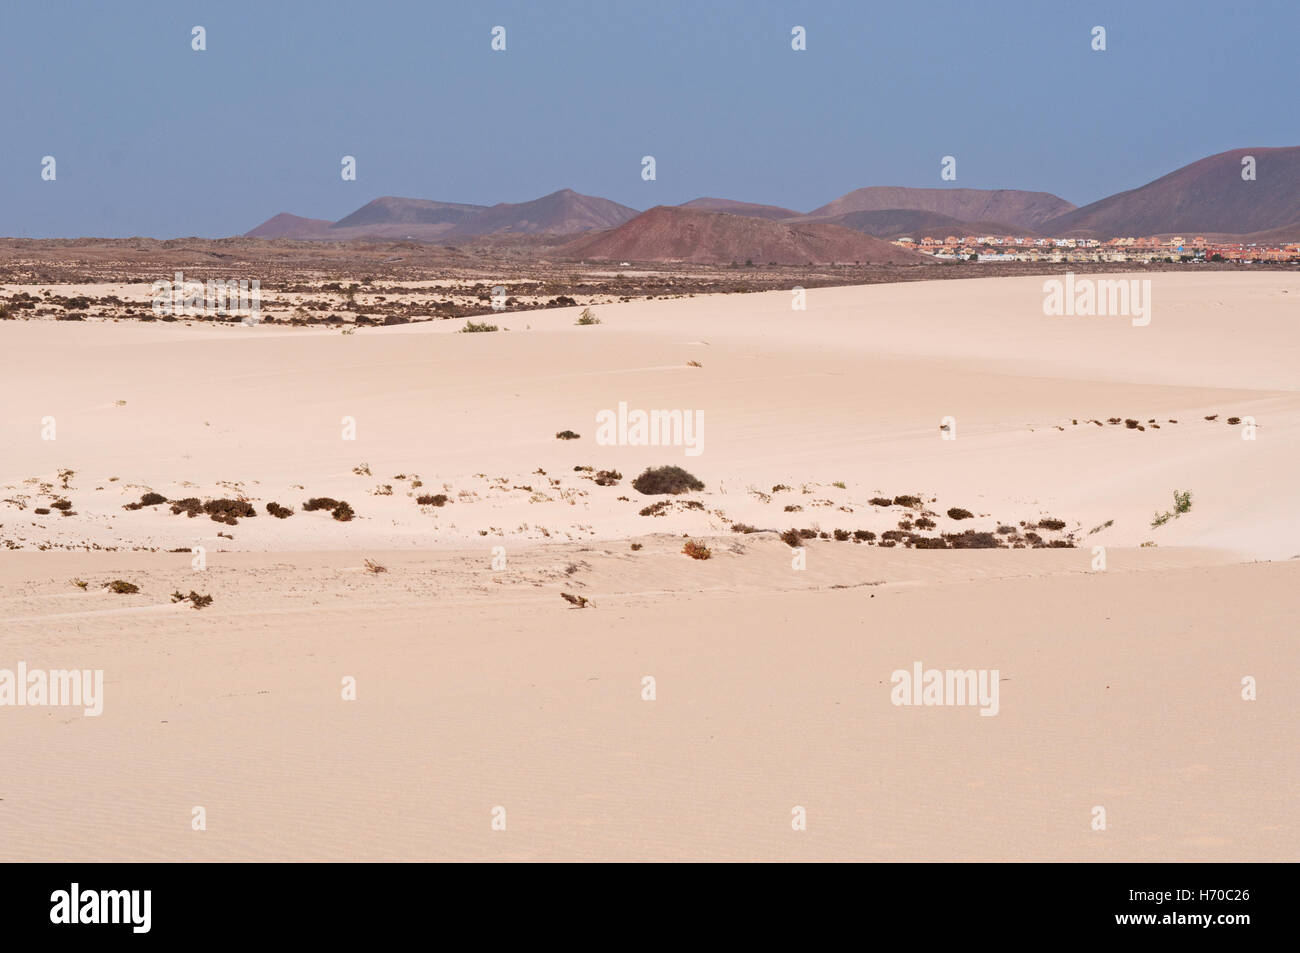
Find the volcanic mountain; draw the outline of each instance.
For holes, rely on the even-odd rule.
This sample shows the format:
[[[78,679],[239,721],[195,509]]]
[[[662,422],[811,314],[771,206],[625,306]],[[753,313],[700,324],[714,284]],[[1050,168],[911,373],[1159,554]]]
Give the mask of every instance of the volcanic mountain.
[[[891,239],[905,236],[914,238],[977,235],[1035,235],[1034,231],[1024,226],[984,221],[965,221],[936,212],[908,209],[882,209],[870,211],[851,212],[825,219],[825,223],[839,225],[882,238]]]
[[[328,220],[307,218],[284,212],[276,215],[246,233],[244,237],[267,238],[326,238],[331,224]]]
[[[609,200],[580,194],[570,189],[564,189],[532,201],[520,203],[501,203],[468,216],[447,233],[449,237],[457,237],[504,233],[539,234],[543,233],[562,234],[615,227],[639,214],[636,210]]]
[[[677,207],[683,208],[718,212],[776,220],[800,218],[801,213],[781,207],[718,198],[702,197],[683,204]]]
[[[1245,235],[1260,232],[1287,234],[1293,239],[1300,236],[1300,147],[1236,149],[1201,159],[1138,188],[1109,197],[1043,222],[1043,234],[1074,235],[1102,238],[1180,233]],[[1243,179],[1243,157],[1255,157],[1255,179]]]
[[[794,264],[843,262],[882,263],[924,263],[928,258],[858,232],[834,225],[780,223],[761,218],[658,205],[616,228],[590,236],[584,236],[557,249],[558,255],[578,259],[711,263],[751,261],[756,264]]]
[[[1074,205],[1050,193],[1015,190],[999,190],[887,187],[869,187],[855,190],[809,213],[803,221],[827,221],[848,213],[889,210],[914,210],[941,214],[966,223],[981,222],[1007,223],[1013,230],[1026,229],[1037,231],[1044,221],[1074,210]]]

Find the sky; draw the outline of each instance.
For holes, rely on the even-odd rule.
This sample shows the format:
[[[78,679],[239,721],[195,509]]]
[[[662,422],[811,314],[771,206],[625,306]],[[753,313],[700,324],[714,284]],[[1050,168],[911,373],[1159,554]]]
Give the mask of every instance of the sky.
[[[0,235],[30,237],[219,237],[243,233],[279,211],[334,221],[383,194],[479,204],[526,201],[565,187],[642,209],[708,195],[810,210],[856,188],[872,185],[1026,189],[1052,192],[1080,205],[1144,184],[1194,160],[1233,148],[1300,145],[1294,100],[1300,8],[1298,0],[1067,2],[1048,0],[725,2],[662,0],[482,0],[478,2],[295,0],[41,0],[0,5]],[[956,157],[956,181],[940,181],[941,159]],[[355,182],[339,175],[345,154],[356,157]],[[790,48],[794,26],[806,28],[806,50]],[[206,30],[206,50],[192,50],[192,27]],[[494,26],[505,27],[506,50],[491,49]],[[641,158],[655,156],[655,180],[643,180]],[[1092,50],[1092,30],[1106,28],[1106,50]],[[54,156],[54,180],[41,178],[45,156]]]

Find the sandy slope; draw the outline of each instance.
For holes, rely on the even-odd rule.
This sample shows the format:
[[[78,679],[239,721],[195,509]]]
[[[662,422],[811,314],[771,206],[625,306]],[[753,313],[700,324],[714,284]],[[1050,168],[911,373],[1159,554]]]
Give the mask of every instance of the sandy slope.
[[[598,308],[603,325],[577,328],[570,310],[501,316],[510,333],[454,335],[461,321],[339,333],[266,327],[1,322],[0,665],[104,668],[108,698],[99,719],[62,709],[0,708],[0,856],[7,858],[453,857],[1295,859],[1300,837],[1286,793],[1297,781],[1295,608],[1300,498],[1291,490],[1300,444],[1300,277],[1274,274],[1152,275],[1153,319],[1044,317],[1041,278],[816,289],[799,312],[785,293],[632,303]],[[929,553],[815,539],[802,573],[775,536],[728,534],[737,519],[763,528],[892,529],[907,512],[869,499],[923,493],[941,532],[1060,517],[1079,549]],[[912,664],[1001,670],[1002,713],[891,707],[889,673]],[[704,450],[595,445],[595,413],[620,403],[704,411]],[[318,512],[220,523],[122,507],[148,489],[172,498],[246,495],[259,507],[325,495],[350,500],[359,518],[341,524]],[[639,470],[678,462],[706,481],[700,509],[640,517],[646,502],[626,484],[600,488],[574,466]],[[1155,530],[1149,522],[1178,489],[1193,491],[1193,510]],[[715,556],[701,563],[679,555],[682,532],[708,540]],[[199,612],[167,599],[172,590],[212,593],[215,604]],[[117,597],[99,587],[114,577],[138,582],[141,593]],[[189,831],[191,806],[208,808],[209,831]],[[507,807],[508,831],[490,832],[488,810]],[[1103,423],[1109,416],[1160,423],[1141,431]],[[790,831],[791,806],[808,808],[809,830]],[[1109,831],[1088,828],[1093,805],[1110,811]],[[596,609],[569,609],[561,590],[591,597]],[[343,675],[358,678],[358,701],[338,699]],[[447,507],[418,507],[414,495],[446,492]],[[640,701],[644,674],[659,679],[659,700]],[[1240,700],[1243,676],[1259,679],[1259,701]],[[1244,440],[1232,416],[1256,420],[1257,440]],[[67,498],[76,516],[33,512]],[[193,572],[188,551],[203,545],[209,568]],[[509,567],[491,570],[491,547],[504,546]],[[957,440],[939,439],[944,416],[956,418]],[[40,439],[44,416],[57,419],[57,439]],[[361,558],[378,558],[391,572],[366,574]],[[356,440],[341,439],[341,417],[356,419]],[[1106,547],[1106,571],[1092,572],[1095,545]],[[943,514],[955,505],[978,514],[959,523]]]

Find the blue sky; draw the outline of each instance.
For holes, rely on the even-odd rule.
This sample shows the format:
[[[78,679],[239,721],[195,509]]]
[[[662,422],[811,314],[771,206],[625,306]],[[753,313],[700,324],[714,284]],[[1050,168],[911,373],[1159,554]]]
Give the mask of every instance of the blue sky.
[[[523,2],[200,0],[39,1],[0,6],[0,109],[6,114],[0,148],[0,234],[34,237],[221,236],[241,233],[280,211],[335,220],[381,194],[470,202],[525,201],[566,186],[641,208],[711,195],[810,209],[855,188],[874,184],[1049,190],[1080,205],[1141,184],[1198,158],[1231,148],[1300,145],[1294,101],[1300,4],[1293,0],[1090,2],[983,0],[912,2],[726,2],[530,0]],[[939,160],[950,153],[958,159],[956,183],[939,181]],[[1093,25],[1107,27],[1107,51],[1089,49]],[[341,181],[340,158],[357,157],[357,181]],[[807,28],[807,51],[790,50],[792,26]],[[207,28],[207,51],[191,51],[192,26]],[[507,28],[507,51],[489,49],[494,25]],[[640,158],[656,156],[657,180],[641,180]],[[57,181],[41,181],[41,159],[57,159]]]

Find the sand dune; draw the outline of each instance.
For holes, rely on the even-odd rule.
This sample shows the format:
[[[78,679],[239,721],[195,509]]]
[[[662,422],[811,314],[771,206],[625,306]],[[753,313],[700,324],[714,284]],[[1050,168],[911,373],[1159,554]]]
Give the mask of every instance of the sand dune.
[[[809,290],[805,312],[785,292],[603,305],[600,326],[574,327],[575,309],[502,315],[498,334],[457,334],[461,320],[339,332],[243,325],[0,322],[6,407],[0,426],[0,666],[104,669],[104,714],[47,708],[0,709],[0,859],[452,858],[457,859],[1295,859],[1300,838],[1286,793],[1297,782],[1295,609],[1300,503],[1288,487],[1300,445],[1300,277],[1275,273],[1151,276],[1152,319],[1045,317],[1041,277]],[[1041,537],[1073,548],[935,552],[830,538],[805,541],[806,570],[773,532],[733,533],[730,526],[881,532],[932,511],[936,534],[1040,525]],[[913,664],[1000,671],[1000,713],[890,705],[890,674]],[[596,414],[619,406],[703,411],[702,448],[598,445]],[[231,525],[131,504],[150,490],[169,498],[247,497],[259,514]],[[682,465],[706,484],[653,517],[630,482],[645,466]],[[316,495],[348,500],[357,513],[348,523],[300,507]],[[1152,527],[1177,490],[1193,493],[1190,511]],[[708,561],[682,556],[682,533],[711,547]],[[202,611],[169,597],[193,589],[214,598]],[[1259,701],[1241,700],[1244,676],[1259,680]],[[871,500],[916,493],[920,509]],[[135,595],[102,589],[113,578],[138,583]],[[192,807],[207,808],[208,830],[190,830]],[[271,500],[298,510],[283,521],[264,512]],[[340,699],[343,677],[357,678],[357,701]],[[808,830],[791,830],[793,807],[807,808]],[[490,829],[492,807],[507,809],[507,830]],[[1089,826],[1096,805],[1111,818],[1106,832]],[[642,701],[643,676],[656,677],[658,698]],[[595,608],[572,609],[561,592],[585,596]],[[606,468],[623,474],[611,487],[591,479]],[[190,568],[194,546],[206,549],[206,570]],[[446,494],[445,506],[419,505],[421,494]]]

